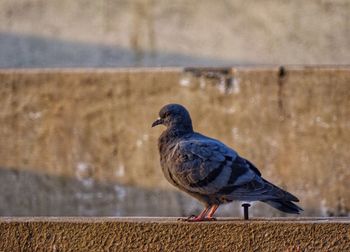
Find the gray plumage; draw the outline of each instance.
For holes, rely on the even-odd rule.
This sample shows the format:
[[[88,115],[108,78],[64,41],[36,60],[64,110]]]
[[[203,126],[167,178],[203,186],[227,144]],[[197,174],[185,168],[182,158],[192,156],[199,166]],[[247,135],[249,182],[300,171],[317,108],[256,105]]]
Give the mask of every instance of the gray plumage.
[[[234,201],[262,201],[281,211],[289,213],[299,213],[302,209],[294,203],[299,201],[296,197],[272,184],[261,177],[261,173],[252,163],[238,155],[236,151],[219,141],[200,134],[193,131],[191,119],[187,110],[182,106],[178,104],[170,104],[163,107],[159,113],[160,118],[151,125],[164,124],[167,128],[160,136],[158,144],[159,149],[161,166],[166,178],[170,183],[204,203],[207,206],[218,205]]]

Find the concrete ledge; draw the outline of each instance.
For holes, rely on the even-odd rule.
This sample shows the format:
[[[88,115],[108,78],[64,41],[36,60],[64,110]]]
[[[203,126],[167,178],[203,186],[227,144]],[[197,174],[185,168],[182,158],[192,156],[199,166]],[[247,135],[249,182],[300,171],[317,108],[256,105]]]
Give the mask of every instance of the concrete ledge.
[[[174,218],[83,218],[79,217],[59,218],[0,218],[0,251],[107,251],[121,250],[126,251],[184,251],[190,249],[194,251],[303,251],[350,251],[350,218],[306,218],[288,219],[284,218],[274,219],[255,219],[244,221],[240,219],[220,219],[216,222],[194,223],[181,222]]]

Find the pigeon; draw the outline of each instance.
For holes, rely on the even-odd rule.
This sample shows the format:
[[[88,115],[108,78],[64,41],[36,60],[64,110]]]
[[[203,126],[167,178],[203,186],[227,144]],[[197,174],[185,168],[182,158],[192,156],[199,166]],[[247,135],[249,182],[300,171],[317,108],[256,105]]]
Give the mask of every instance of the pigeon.
[[[158,140],[158,145],[160,156],[160,162],[165,178],[174,186],[192,196],[204,204],[205,208],[198,216],[191,216],[186,220],[193,221],[203,221],[216,220],[213,216],[220,205],[234,201],[242,201],[246,202],[259,201],[266,203],[275,208],[283,212],[293,214],[299,214],[302,208],[292,202],[299,202],[298,198],[286,191],[274,185],[263,178],[260,172],[253,163],[242,157],[234,150],[220,141],[201,134],[194,131],[190,115],[186,108],[179,104],[169,104],[161,108],[158,119],[152,123],[152,127],[159,125],[166,125],[166,130],[162,132]]]

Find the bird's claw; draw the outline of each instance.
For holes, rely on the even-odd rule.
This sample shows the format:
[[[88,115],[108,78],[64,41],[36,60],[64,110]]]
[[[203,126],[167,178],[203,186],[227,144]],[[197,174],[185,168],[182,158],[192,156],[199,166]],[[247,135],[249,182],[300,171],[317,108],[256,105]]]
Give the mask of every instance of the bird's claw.
[[[177,219],[183,221],[188,222],[194,222],[209,221],[216,221],[217,219],[213,217],[200,217],[193,215],[192,215],[187,218],[184,219],[182,218]]]
[[[186,218],[179,218],[176,220],[183,221],[191,221],[189,220],[193,219],[197,217],[194,215],[192,215]]]

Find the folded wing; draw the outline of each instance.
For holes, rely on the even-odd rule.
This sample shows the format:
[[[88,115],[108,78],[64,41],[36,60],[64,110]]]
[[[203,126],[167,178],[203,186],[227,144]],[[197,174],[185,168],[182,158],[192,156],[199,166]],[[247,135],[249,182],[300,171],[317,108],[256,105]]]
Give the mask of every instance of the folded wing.
[[[230,187],[238,187],[253,181],[256,179],[260,180],[260,173],[255,167],[251,167],[245,160],[238,156],[236,152],[222,143],[211,138],[200,138],[188,139],[178,142],[173,151],[170,168],[170,172],[175,181],[182,187],[189,191],[209,195],[215,194]]]

